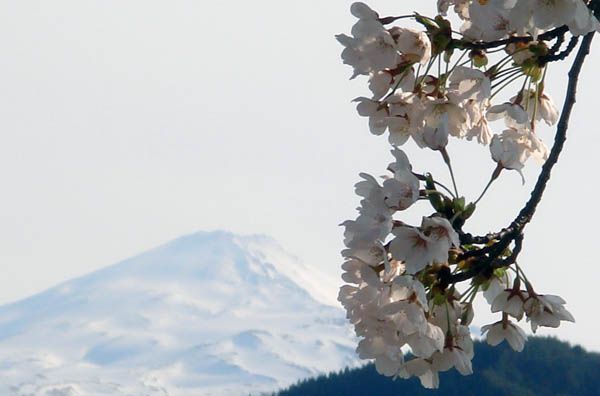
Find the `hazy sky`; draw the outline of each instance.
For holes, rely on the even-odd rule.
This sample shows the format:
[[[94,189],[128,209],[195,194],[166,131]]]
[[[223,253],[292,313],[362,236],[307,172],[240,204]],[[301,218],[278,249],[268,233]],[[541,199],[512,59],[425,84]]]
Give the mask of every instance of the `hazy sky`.
[[[103,267],[186,233],[201,230],[225,229],[241,233],[264,233],[277,238],[286,249],[331,274],[338,274],[342,231],[336,224],[353,217],[359,200],[352,192],[360,170],[382,175],[391,158],[387,141],[369,134],[365,119],[358,118],[350,99],[368,93],[364,79],[348,82],[351,70],[339,60],[341,48],[334,38],[335,33],[348,32],[354,20],[349,13],[350,1],[291,1],[273,0],[241,1],[59,0],[51,1],[0,1],[0,183],[0,304],[17,300],[62,281]],[[579,323],[549,332],[599,350],[596,295],[600,267],[596,260],[598,209],[597,166],[597,84],[592,73],[600,69],[600,38],[585,68],[568,144],[535,220],[527,230],[521,263],[540,292],[563,295]],[[467,230],[484,233],[508,224],[526,199],[539,169],[533,162],[528,165],[525,188],[516,173],[508,173],[494,187]],[[487,147],[453,142],[450,147],[464,194],[473,199],[485,184],[493,167]],[[383,14],[401,14],[416,10],[431,14],[435,2],[375,0],[368,2]],[[406,145],[415,169],[447,177],[439,157]],[[551,68],[549,90],[560,105],[568,64]],[[552,130],[541,132],[550,145]],[[416,210],[412,218],[428,213]]]

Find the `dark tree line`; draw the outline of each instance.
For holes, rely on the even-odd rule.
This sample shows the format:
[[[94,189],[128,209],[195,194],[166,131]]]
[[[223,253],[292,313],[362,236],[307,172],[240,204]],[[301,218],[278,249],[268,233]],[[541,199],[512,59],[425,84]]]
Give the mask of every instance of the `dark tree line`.
[[[484,343],[477,342],[475,346],[475,357],[473,363],[476,370],[474,375],[463,377],[454,370],[441,374],[440,390],[429,390],[422,388],[416,378],[394,381],[377,373],[373,365],[368,365],[358,369],[347,369],[343,371],[303,381],[272,396],[398,396],[405,395],[418,396],[425,395],[464,396],[468,395],[491,396],[600,396],[600,354],[587,352],[579,346],[572,347],[568,344],[552,338],[542,338],[536,337],[529,340],[523,352],[519,353],[513,352],[505,343],[493,348]]]

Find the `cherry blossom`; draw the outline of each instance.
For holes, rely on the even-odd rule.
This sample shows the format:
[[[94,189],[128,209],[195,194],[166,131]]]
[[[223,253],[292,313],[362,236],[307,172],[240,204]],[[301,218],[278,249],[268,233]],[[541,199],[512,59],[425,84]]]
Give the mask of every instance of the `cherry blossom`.
[[[564,306],[566,303],[561,297],[553,295],[533,295],[525,301],[524,306],[525,313],[527,314],[527,320],[531,322],[531,327],[533,332],[535,332],[539,326],[555,328],[559,327],[561,321],[567,321],[574,322],[575,320],[571,313],[566,310]]]
[[[425,65],[428,63],[431,57],[431,43],[428,37],[424,32],[408,28],[395,27],[390,32],[396,42],[396,47],[402,55],[403,62],[410,63],[418,63]]]
[[[519,290],[507,289],[496,296],[492,303],[491,308],[492,312],[503,312],[513,317],[518,320],[521,320],[524,314],[524,303],[528,296],[527,292],[521,291]]]
[[[526,124],[528,121],[528,115],[524,108],[519,104],[509,102],[498,105],[493,106],[488,109],[486,116],[489,121],[495,121],[499,119],[504,119],[508,127],[515,127]]]
[[[520,353],[524,348],[527,337],[524,331],[519,327],[508,320],[503,320],[492,324],[483,326],[481,330],[483,335],[485,333],[487,343],[493,346],[499,345],[502,341],[506,340],[512,349]]]
[[[421,227],[416,227],[402,226],[392,231],[395,236],[390,245],[390,250],[392,257],[405,263],[407,273],[413,274],[434,263],[445,263],[448,259],[448,252],[451,246],[459,245],[458,236],[455,231],[447,220],[442,218],[427,218],[423,217]]]
[[[377,372],[393,378],[417,377],[425,388],[439,387],[439,373],[453,369],[464,375],[472,374],[474,352],[470,326],[477,321],[478,297],[502,318],[481,328],[488,344],[495,346],[505,341],[516,351],[523,351],[527,337],[518,322],[526,319],[535,333],[540,326],[554,328],[574,319],[562,297],[536,294],[518,256],[523,248],[523,229],[532,217],[550,172],[556,161],[558,140],[566,126],[546,87],[554,63],[566,58],[577,45],[579,35],[585,35],[576,59],[582,60],[600,24],[588,6],[597,7],[600,0],[585,2],[581,0],[437,0],[438,15],[430,17],[415,12],[384,17],[364,3],[353,3],[350,12],[357,18],[349,33],[335,36],[342,45],[342,61],[352,67],[352,79],[363,75],[369,92],[354,99],[359,116],[367,118],[369,131],[391,143],[393,159],[380,178],[362,172],[354,190],[361,200],[354,219],[344,221],[343,282],[338,297],[359,340],[356,350],[360,358],[374,361]],[[529,202],[514,221],[500,231],[474,237],[466,230],[471,217],[480,214],[479,205],[504,170],[516,170],[524,181],[523,168],[545,163]],[[461,181],[480,182],[467,171],[454,172],[451,141],[461,139],[489,146],[491,160],[487,165],[491,175],[479,196],[465,196]],[[432,150],[447,169],[447,176],[427,172],[429,163],[412,164],[407,153],[414,148]],[[548,139],[541,121],[550,127],[558,124],[552,156],[544,141]],[[576,61],[568,76],[572,84],[579,72]],[[574,100],[565,104],[563,116],[567,122]],[[450,12],[457,15],[460,26],[452,26],[456,18],[445,18]],[[569,98],[575,95],[574,86],[569,84]]]

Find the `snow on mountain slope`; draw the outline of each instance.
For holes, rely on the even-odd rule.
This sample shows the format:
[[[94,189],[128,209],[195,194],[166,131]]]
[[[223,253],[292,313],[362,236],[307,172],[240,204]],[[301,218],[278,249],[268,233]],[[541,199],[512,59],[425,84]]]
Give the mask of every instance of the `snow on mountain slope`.
[[[331,298],[319,291],[322,278],[287,254],[272,240],[263,236],[238,236],[224,232],[200,233],[186,236],[118,264],[68,282],[20,302],[0,307],[0,395],[65,396],[127,395],[218,396],[256,395],[282,387],[308,376],[357,365],[352,334],[341,309],[331,305]]]

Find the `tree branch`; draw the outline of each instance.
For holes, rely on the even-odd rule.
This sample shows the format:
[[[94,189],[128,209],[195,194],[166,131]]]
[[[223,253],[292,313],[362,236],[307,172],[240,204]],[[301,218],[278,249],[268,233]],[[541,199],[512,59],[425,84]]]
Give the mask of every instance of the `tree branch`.
[[[569,56],[571,52],[575,49],[579,41],[579,36],[572,36],[565,50],[559,52],[560,46],[562,44],[560,40],[553,46],[548,55],[543,56],[538,59],[538,62],[541,67],[548,63],[557,61],[562,60]]]
[[[453,39],[451,45],[456,48],[481,50],[490,49],[502,46],[505,46],[512,43],[527,43],[535,40],[530,36],[513,36],[505,39],[486,42],[473,42],[462,39]],[[544,33],[538,36],[537,41],[548,41],[562,36],[570,30],[564,25]]]

